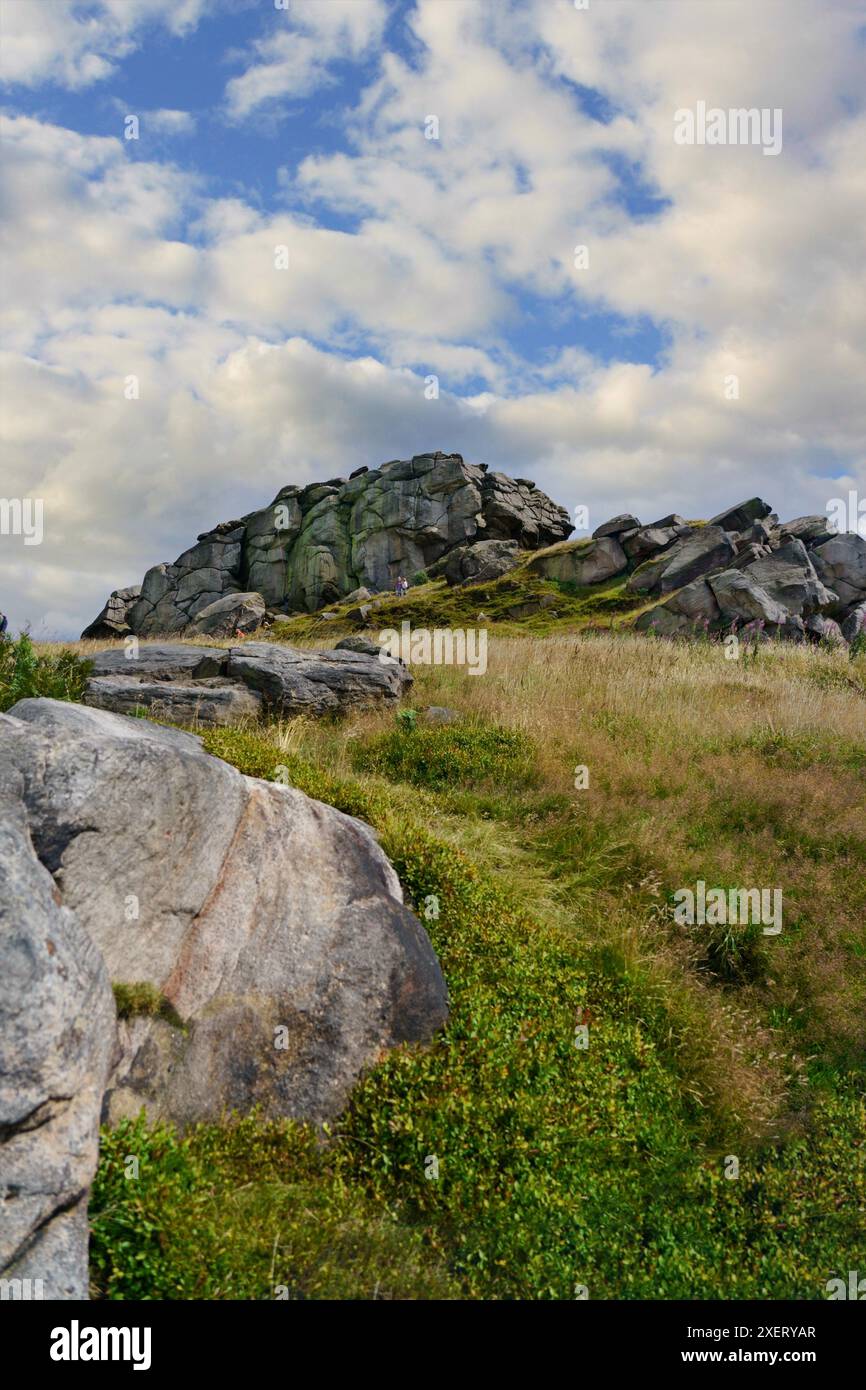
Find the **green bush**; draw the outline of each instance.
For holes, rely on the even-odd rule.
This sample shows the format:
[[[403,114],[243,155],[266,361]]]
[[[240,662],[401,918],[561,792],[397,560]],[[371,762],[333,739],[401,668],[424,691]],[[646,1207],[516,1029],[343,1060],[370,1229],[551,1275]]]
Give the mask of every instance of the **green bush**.
[[[414,574],[412,582],[415,586],[418,586],[426,584],[430,582],[428,573],[425,569],[421,569]]]
[[[352,762],[356,770],[376,773],[389,779],[435,790],[446,788],[486,785],[515,789],[529,786],[533,781],[534,746],[527,736],[517,731],[480,725],[461,724],[426,728],[402,727],[358,742],[352,752]]]
[[[0,640],[0,711],[6,711],[21,699],[36,697],[45,697],[75,701],[81,700],[92,664],[65,650],[55,654],[37,654],[28,633],[22,633],[16,640],[4,635]]]

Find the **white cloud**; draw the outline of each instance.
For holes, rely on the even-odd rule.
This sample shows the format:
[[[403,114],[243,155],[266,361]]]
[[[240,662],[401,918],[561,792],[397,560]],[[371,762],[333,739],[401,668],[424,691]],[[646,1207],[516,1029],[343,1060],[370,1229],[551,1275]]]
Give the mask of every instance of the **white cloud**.
[[[865,123],[856,81],[855,13],[840,0],[818,7],[789,0],[780,26],[776,7],[707,0],[698,5],[620,2],[579,12],[568,2],[507,5],[422,0],[412,13],[413,62],[388,52],[349,120],[349,148],[283,171],[284,214],[232,198],[209,199],[203,182],[157,160],[130,160],[122,140],[87,137],[24,117],[7,122],[4,424],[7,494],[45,497],[46,542],[24,554],[15,538],[0,539],[0,608],[71,633],[93,617],[110,589],[140,579],[148,564],[174,557],[202,528],[264,502],[281,486],[440,446],[536,480],[566,506],[589,505],[595,518],[627,508],[648,520],[671,510],[704,515],[758,491],[787,515],[819,510],[850,486],[866,491],[866,306],[861,291],[866,216]],[[229,93],[237,117],[330,78],[335,56],[366,54],[382,23],[382,6],[351,1],[280,13]],[[683,148],[672,141],[673,111],[701,99],[722,106],[783,106],[785,139],[777,160],[750,148]],[[597,361],[582,344],[581,315],[607,309],[664,323],[671,346],[660,366]],[[576,340],[550,356],[523,348],[521,294],[535,293],[535,344],[544,343],[545,296],[572,303]],[[635,161],[669,206],[652,218],[633,218],[618,197],[611,159]],[[619,112],[608,125],[581,113],[574,84],[597,87]],[[31,49],[29,71],[57,72],[44,47]],[[73,73],[86,52],[69,29],[66,57]],[[425,372],[440,375],[440,400],[424,399]],[[351,230],[329,230],[322,208],[341,212]],[[574,244],[590,246],[590,269],[574,270]],[[103,26],[119,22],[120,1],[100,8]],[[439,116],[440,141],[424,140],[427,115]],[[274,246],[289,246],[289,270],[275,269]],[[724,378],[739,376],[740,399],[725,399]],[[125,400],[123,381],[138,375],[140,399]],[[454,394],[479,378],[485,388],[468,401]],[[111,62],[118,52],[101,42],[86,51]]]
[[[226,92],[228,111],[233,119],[242,120],[264,104],[277,100],[304,96],[333,79],[329,68],[337,60],[356,61],[368,54],[380,38],[387,16],[385,0],[294,0],[289,9],[278,10],[275,24],[268,36],[255,42],[249,55],[253,60],[243,73],[228,82]]]
[[[207,0],[81,0],[0,0],[0,81],[30,87],[49,82],[74,90],[85,88],[112,75],[118,63],[137,47],[142,29],[148,23],[161,23],[176,37],[194,27],[207,8]]]

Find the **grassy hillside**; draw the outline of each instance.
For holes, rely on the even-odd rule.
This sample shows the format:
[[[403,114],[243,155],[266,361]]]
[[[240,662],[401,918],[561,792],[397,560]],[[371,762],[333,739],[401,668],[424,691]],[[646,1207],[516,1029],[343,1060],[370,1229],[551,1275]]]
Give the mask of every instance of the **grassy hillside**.
[[[92,1209],[94,1290],[104,1297],[579,1298],[807,1298],[823,1298],[826,1279],[866,1264],[863,1089],[866,928],[866,661],[815,649],[768,647],[734,662],[714,643],[671,644],[616,631],[604,635],[492,629],[487,675],[475,678],[456,668],[416,668],[411,706],[449,705],[462,722],[438,728],[387,713],[205,733],[207,747],[249,773],[269,778],[282,766],[302,789],[374,824],[434,942],[450,987],[452,1020],[433,1048],[395,1051],[358,1086],[350,1110],[323,1140],[301,1126],[244,1122],[201,1128],[184,1137],[131,1125],[106,1134]],[[781,936],[676,925],[671,894],[701,878],[711,886],[782,887],[786,914]],[[439,625],[479,606],[472,592],[436,598],[433,589],[388,602],[388,622],[420,619],[429,600]],[[301,618],[280,635],[314,641]],[[123,1176],[128,1154],[142,1158],[136,1182]],[[577,766],[589,770],[589,788],[574,788]],[[588,1025],[588,1048],[577,1046],[579,1023]]]

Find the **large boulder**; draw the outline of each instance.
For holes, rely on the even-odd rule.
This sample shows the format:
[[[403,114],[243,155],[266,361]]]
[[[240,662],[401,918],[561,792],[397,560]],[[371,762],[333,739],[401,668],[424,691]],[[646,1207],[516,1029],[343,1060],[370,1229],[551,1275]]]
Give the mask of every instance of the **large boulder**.
[[[131,586],[127,588],[113,591],[97,618],[81,632],[81,640],[95,639],[100,640],[122,637],[132,631],[128,619],[128,613],[141,596],[141,586]]]
[[[248,719],[258,720],[263,712],[262,696],[238,682],[220,677],[209,677],[196,682],[149,680],[128,676],[91,677],[87,680],[84,701],[89,706],[128,715],[146,715],[178,724],[197,724],[214,727],[233,725]]]
[[[665,602],[641,613],[634,625],[639,630],[651,630],[662,636],[673,636],[694,634],[718,622],[721,612],[709,584],[705,578],[700,577],[674,594]]]
[[[862,634],[866,634],[866,599],[851,609],[841,624],[840,629],[845,640],[850,643]]]
[[[440,570],[450,587],[468,583],[483,583],[495,580],[513,568],[519,562],[520,550],[515,540],[489,540],[470,545],[457,547],[448,554]]]
[[[44,737],[37,748],[30,726],[0,714],[0,1214],[0,1279],[21,1282],[10,1286],[22,1297],[77,1300],[88,1298],[88,1244],[87,1195],[96,1168],[101,1102],[116,1048],[115,1007],[105,965],[89,934],[49,872],[62,855],[61,838],[57,834],[35,849],[27,811],[27,790],[40,778]]]
[[[760,498],[755,497],[722,512],[711,518],[708,525],[717,527],[727,532],[739,533],[745,531],[751,527],[753,523],[771,515],[772,507]]]
[[[86,705],[129,715],[145,710],[174,722],[221,726],[266,713],[280,715],[343,713],[351,708],[396,702],[414,680],[403,663],[383,663],[378,659],[379,647],[369,650],[307,651],[275,643],[249,643],[226,650],[186,644],[137,644],[124,650],[115,649],[95,654],[84,697]]]
[[[349,708],[397,701],[412,682],[412,677],[402,662],[386,663],[368,654],[343,648],[317,652],[302,650],[270,643],[249,643],[229,650],[226,674],[261,693],[269,710],[282,715],[342,713]]]
[[[776,602],[796,616],[807,616],[835,602],[838,595],[826,588],[817,575],[808,552],[801,540],[793,538],[770,554],[748,565],[746,572],[751,579]]]
[[[548,549],[532,559],[528,567],[532,574],[562,582],[570,582],[580,586],[602,582],[623,572],[627,567],[627,556],[615,537],[609,536],[600,539],[565,542]]]
[[[644,562],[631,575],[627,586],[631,592],[646,593],[667,593],[691,583],[695,579],[728,566],[735,555],[735,548],[729,535],[717,525],[689,528],[670,548]]]
[[[636,529],[620,534],[618,539],[628,559],[637,566],[650,557],[668,549],[677,541],[682,529],[678,526],[646,527]]]
[[[641,528],[641,523],[633,514],[623,513],[612,518],[595,529],[592,534],[592,539],[599,539],[612,536],[617,537],[624,533]]]
[[[225,595],[198,611],[190,628],[191,633],[212,637],[229,637],[253,632],[263,624],[266,606],[262,596],[255,592],[243,592]]]
[[[510,541],[523,550],[535,550],[566,538],[573,529],[568,513],[526,479],[515,479],[465,462],[460,455],[436,452],[394,461],[322,483],[283,487],[269,506],[201,534],[197,542],[173,563],[153,566],[144,577],[139,598],[126,615],[131,631],[142,636],[172,635],[191,628],[212,633],[210,608],[230,596],[258,595],[266,608],[314,612],[364,587],[371,592],[391,590],[398,574],[411,575],[426,569],[456,547],[487,541]]]
[[[26,699],[13,708],[12,733],[0,743],[0,766],[18,787],[26,818],[19,830],[38,860],[29,877],[12,883],[14,911],[29,911],[27,891],[41,884],[32,943],[44,942],[37,967],[36,944],[21,946],[5,996],[35,1054],[23,1067],[33,1089],[19,1103],[6,1099],[7,1114],[38,1143],[38,1123],[65,1108],[79,1089],[78,1052],[90,1059],[94,1096],[99,1092],[113,1026],[93,942],[122,998],[119,1050],[105,1101],[109,1121],[146,1110],[184,1126],[231,1110],[323,1122],[341,1111],[358,1077],[394,1044],[428,1041],[447,1018],[446,987],[422,924],[404,907],[397,877],[367,826],[284,785],[249,778],[207,754],[193,735],[65,702]],[[84,1132],[86,1161],[67,1157],[77,1197],[84,1191],[96,1149],[92,1105]],[[74,972],[63,984],[66,1014],[45,1013],[36,981]],[[80,965],[65,945],[75,924]],[[62,895],[66,936],[57,928],[57,895]]]
[[[817,573],[826,586],[838,595],[837,605],[840,612],[858,604],[866,597],[866,539],[853,532],[844,532],[813,548],[811,555]]]
[[[747,623],[761,621],[767,626],[782,626],[787,622],[789,615],[787,609],[758,584],[753,576],[754,566],[745,571],[732,569],[708,576],[708,582],[724,618],[730,621],[736,620]]]
[[[831,538],[835,533],[828,520],[827,515],[811,514],[781,524],[779,528],[781,538],[783,542],[789,539],[798,539],[806,545],[815,545]]]

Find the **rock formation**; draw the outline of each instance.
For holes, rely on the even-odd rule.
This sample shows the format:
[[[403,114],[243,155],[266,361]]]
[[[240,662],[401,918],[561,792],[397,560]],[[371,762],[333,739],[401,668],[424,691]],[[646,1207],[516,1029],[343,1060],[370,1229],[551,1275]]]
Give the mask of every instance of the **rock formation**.
[[[158,1006],[122,1018],[105,1107],[109,1119],[137,1113],[141,1106],[184,1125],[232,1109],[320,1121],[339,1113],[360,1073],[395,1043],[427,1041],[447,1018],[447,990],[422,924],[404,907],[399,881],[369,827],[285,785],[249,778],[204,752],[196,736],[75,704],[28,698],[0,722],[0,772],[11,808],[3,864],[5,901],[0,998],[4,1024],[0,1074],[2,1180],[7,1198],[0,1249],[12,1269],[42,1274],[42,1244],[57,1258],[57,1277],[82,1296],[84,1233],[82,1203],[96,1159],[96,1119],[115,1038],[114,1009],[105,976]],[[51,1224],[55,1208],[71,1231]]]
[[[80,1300],[88,1297],[87,1198],[97,1161],[100,1107],[115,1048],[115,1007],[104,962],[77,915],[65,904],[52,876],[65,852],[63,827],[56,825],[35,850],[25,803],[25,784],[39,777],[39,756],[27,725],[0,714],[0,956],[0,1278],[18,1282],[18,1297]]]
[[[253,629],[267,610],[312,612],[362,587],[374,592],[390,589],[399,574],[410,578],[456,547],[477,541],[512,541],[528,551],[566,538],[573,528],[567,512],[529,482],[486,470],[488,466],[467,464],[459,454],[431,453],[316,484],[283,487],[269,506],[206,532],[172,564],[159,564],[149,569],[139,589],[117,590],[85,635],[167,635],[188,631],[218,636]]]
[[[674,514],[644,526],[631,514],[620,515],[596,529],[591,540],[565,541],[539,552],[527,563],[530,574],[583,586],[627,575],[626,587],[633,595],[665,600],[639,615],[635,627],[667,636],[684,635],[709,628],[720,632],[747,626],[795,640],[851,641],[866,628],[866,540],[855,533],[834,533],[822,515],[802,517],[783,524],[763,499],[753,497],[704,523],[689,524]]]
[[[135,648],[105,650],[94,655],[84,698],[87,705],[124,714],[147,712],[172,722],[222,726],[235,723],[244,716],[276,715],[281,716],[337,714],[350,709],[397,702],[414,680],[402,662],[384,664],[379,658],[379,648],[315,652],[267,642],[222,649],[179,643],[143,645]]]

